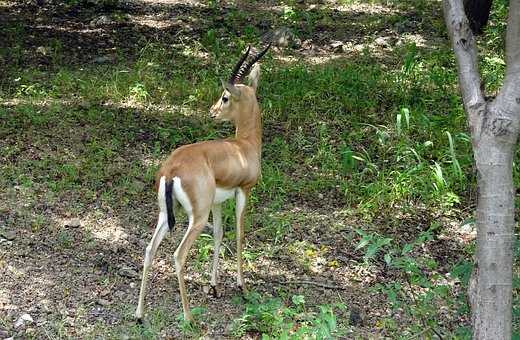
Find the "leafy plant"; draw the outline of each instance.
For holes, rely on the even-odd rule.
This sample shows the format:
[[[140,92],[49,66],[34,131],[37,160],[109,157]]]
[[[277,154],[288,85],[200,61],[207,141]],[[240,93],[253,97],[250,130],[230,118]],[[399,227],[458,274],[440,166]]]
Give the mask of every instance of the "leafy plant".
[[[374,257],[380,251],[386,246],[390,245],[392,241],[392,238],[385,237],[381,236],[376,233],[367,233],[360,229],[356,229],[356,232],[362,237],[357,246],[355,250],[358,250],[366,247],[366,251],[364,257],[366,261]]]
[[[333,307],[329,306],[319,306],[319,312],[310,311],[305,306],[305,300],[304,296],[298,295],[293,295],[291,299],[291,303],[285,303],[282,299],[274,297],[263,296],[256,292],[250,292],[244,298],[245,306],[245,310],[240,318],[236,319],[233,324],[233,332],[234,336],[241,337],[248,333],[259,333],[263,339],[330,339],[338,336],[342,334],[341,328],[334,313]],[[340,310],[344,309],[343,305],[338,304],[335,307]]]

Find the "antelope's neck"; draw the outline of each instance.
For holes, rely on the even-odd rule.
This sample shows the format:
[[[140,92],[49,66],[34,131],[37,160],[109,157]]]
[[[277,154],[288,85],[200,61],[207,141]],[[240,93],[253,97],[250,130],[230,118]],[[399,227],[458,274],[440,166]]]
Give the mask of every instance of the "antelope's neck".
[[[236,126],[235,138],[237,139],[246,140],[257,147],[260,151],[262,140],[262,124],[261,119],[260,110],[257,104],[255,103],[249,113],[241,115],[239,120],[235,122]]]

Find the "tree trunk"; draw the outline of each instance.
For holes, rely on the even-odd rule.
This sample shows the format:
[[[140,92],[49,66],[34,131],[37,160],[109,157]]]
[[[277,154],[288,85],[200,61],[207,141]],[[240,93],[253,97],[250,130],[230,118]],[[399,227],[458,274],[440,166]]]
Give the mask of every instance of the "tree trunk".
[[[476,262],[472,279],[470,295],[474,339],[510,339],[512,319],[512,269],[514,234],[514,195],[512,173],[513,145],[498,143],[493,136],[485,137],[474,150],[477,170],[478,202],[476,215],[477,233],[477,241]],[[484,133],[488,133],[486,126]]]
[[[506,75],[503,86],[495,100],[486,103],[481,88],[475,41],[464,12],[462,0],[444,0],[445,18],[457,61],[460,87],[472,137],[472,142],[477,171],[478,199],[476,216],[477,238],[476,265],[470,281],[469,294],[472,313],[473,339],[510,339],[512,334],[512,276],[514,233],[514,189],[512,177],[512,164],[520,122],[520,0],[511,0],[506,41],[507,63]]]

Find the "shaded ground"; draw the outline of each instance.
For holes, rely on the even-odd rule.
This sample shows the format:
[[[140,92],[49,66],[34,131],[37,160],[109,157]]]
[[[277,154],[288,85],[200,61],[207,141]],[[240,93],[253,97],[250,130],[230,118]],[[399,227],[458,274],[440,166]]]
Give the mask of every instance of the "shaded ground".
[[[467,256],[473,230],[458,228],[471,212],[460,207],[472,203],[470,185],[459,191],[463,205],[430,202],[398,188],[400,180],[373,174],[370,169],[384,169],[389,159],[402,167],[391,154],[398,145],[382,145],[379,153],[369,152],[377,137],[395,135],[393,124],[398,101],[414,106],[414,96],[430,90],[452,92],[454,76],[411,90],[408,99],[391,89],[373,93],[392,73],[407,66],[400,51],[413,41],[422,54],[445,48],[438,9],[433,6],[402,4],[348,4],[321,2],[294,5],[290,11],[276,2],[244,2],[211,6],[198,1],[128,1],[110,9],[48,0],[42,7],[31,1],[0,3],[0,49],[1,140],[0,245],[0,337],[163,337],[176,338],[196,334],[216,338],[233,337],[232,321],[241,315],[244,306],[236,301],[233,220],[227,219],[226,245],[221,268],[222,298],[209,298],[202,290],[208,279],[211,236],[205,235],[194,249],[188,272],[188,288],[192,305],[207,308],[199,330],[183,333],[176,319],[181,309],[171,257],[184,228],[180,226],[173,237],[163,243],[151,276],[146,330],[136,327],[132,318],[137,298],[143,253],[156,219],[156,204],[151,182],[158,163],[173,147],[198,140],[228,135],[233,129],[210,122],[204,114],[219,90],[214,85],[233,62],[229,55],[268,31],[289,26],[298,36],[292,47],[275,49],[266,65],[266,89],[260,94],[265,112],[264,176],[254,195],[248,218],[246,280],[251,290],[274,296],[304,295],[310,307],[341,302],[348,310],[337,312],[347,335],[364,338],[395,335],[381,320],[394,319],[398,328],[411,322],[402,310],[391,310],[385,295],[375,286],[403,280],[403,273],[387,266],[380,252],[370,264],[363,260],[364,250],[355,249],[360,240],[359,229],[385,235],[404,245],[436,223],[433,240],[413,252],[434,259],[439,265],[426,274],[440,274],[438,281],[451,286],[453,295],[459,297],[461,283],[447,275],[453,264]],[[336,59],[349,65],[359,63],[370,73],[339,79],[346,93],[358,91],[367,108],[355,101],[345,101],[326,85],[344,65],[333,63]],[[356,155],[373,154],[373,158],[353,167],[359,174],[342,174],[327,164],[341,158],[339,149],[346,140]],[[325,84],[305,87],[302,95],[288,79],[307,76],[302,70],[315,64],[333,65],[316,71]],[[440,303],[435,307],[447,309],[436,322],[444,331],[467,325],[467,317]],[[442,92],[435,103],[421,103],[424,113],[434,106],[440,113],[459,103]],[[448,157],[434,152],[420,175],[430,180],[432,162],[442,162]],[[444,122],[463,132],[463,120],[456,112]],[[25,312],[35,321],[16,328],[15,321]],[[393,188],[367,189],[375,181],[396,183]],[[128,77],[128,90],[120,89],[118,77]],[[298,117],[298,104],[313,109]],[[413,78],[399,82],[403,87],[414,86]],[[309,285],[306,280],[336,287],[331,288]],[[351,83],[368,83],[367,88],[354,88]],[[329,106],[313,105],[321,100],[333,103]],[[338,184],[352,180],[352,189]],[[370,71],[373,64],[381,64],[381,70]],[[253,331],[244,337],[259,337]],[[353,132],[345,138],[345,129]],[[396,201],[386,201],[393,194]]]

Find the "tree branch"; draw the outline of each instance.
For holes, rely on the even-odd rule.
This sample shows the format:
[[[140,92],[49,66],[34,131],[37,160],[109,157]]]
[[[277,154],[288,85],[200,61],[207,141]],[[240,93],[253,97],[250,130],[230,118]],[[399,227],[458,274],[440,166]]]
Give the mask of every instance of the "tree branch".
[[[513,67],[518,69],[520,65],[520,1],[512,0],[509,5],[508,24],[507,28],[506,41],[506,49],[507,69],[508,67],[507,74],[511,70],[509,69]]]
[[[509,11],[508,24],[506,38],[506,58],[507,64],[506,73],[503,86],[496,99],[496,104],[500,111],[506,115],[515,116],[517,122],[520,114],[520,85],[520,1],[516,0],[511,0],[509,6]]]
[[[481,116],[480,113],[484,111],[486,104],[480,84],[481,81],[478,66],[477,53],[475,40],[469,26],[468,20],[465,14],[462,0],[443,0],[445,21],[451,39],[457,62],[458,68],[459,83],[464,104],[468,113],[468,120],[474,138],[479,136]]]

